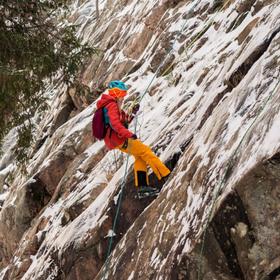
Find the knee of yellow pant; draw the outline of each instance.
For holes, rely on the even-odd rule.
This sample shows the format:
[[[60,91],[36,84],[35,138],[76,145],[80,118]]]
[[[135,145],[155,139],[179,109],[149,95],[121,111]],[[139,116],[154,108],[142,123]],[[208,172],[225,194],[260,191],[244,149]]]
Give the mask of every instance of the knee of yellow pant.
[[[139,162],[135,162],[134,165],[134,170],[137,171],[145,171],[147,170],[147,166],[145,162],[141,161],[137,161]]]

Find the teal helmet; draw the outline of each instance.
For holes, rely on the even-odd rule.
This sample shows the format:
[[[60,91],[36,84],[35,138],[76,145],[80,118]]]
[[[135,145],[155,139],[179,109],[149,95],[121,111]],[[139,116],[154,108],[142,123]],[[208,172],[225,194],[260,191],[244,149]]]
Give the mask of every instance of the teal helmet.
[[[119,80],[114,80],[116,81],[111,81],[108,86],[109,89],[117,88],[121,90],[127,91],[128,89],[127,85],[123,82]]]

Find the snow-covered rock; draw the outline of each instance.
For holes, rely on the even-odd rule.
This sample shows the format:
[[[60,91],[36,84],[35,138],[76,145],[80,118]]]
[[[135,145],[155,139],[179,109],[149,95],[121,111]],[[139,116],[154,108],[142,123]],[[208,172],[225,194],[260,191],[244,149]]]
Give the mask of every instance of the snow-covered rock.
[[[73,2],[71,20],[79,25],[78,35],[102,51],[84,66],[81,80],[86,86],[86,90],[69,89],[61,84],[49,86],[50,107],[39,126],[38,141],[27,169],[29,175],[16,175],[0,213],[0,279],[25,279],[32,280],[61,279],[122,279],[276,279],[280,266],[280,242],[279,237],[280,209],[280,94],[280,6],[279,1],[245,0],[202,0],[99,1],[100,17],[96,19],[94,1],[85,0]],[[158,197],[141,201],[137,200],[133,184],[132,159],[128,158],[128,172],[126,173],[126,156],[117,151],[107,152],[102,142],[95,142],[91,137],[90,124],[96,101],[88,106],[90,87],[95,98],[107,82],[116,78],[125,80],[130,87],[130,99],[141,93],[143,97],[137,123],[137,135],[157,153],[173,171]],[[122,184],[124,188],[122,204],[116,229],[112,228]],[[105,264],[110,236],[114,239],[110,261]],[[155,179],[151,174],[151,183],[161,185]]]

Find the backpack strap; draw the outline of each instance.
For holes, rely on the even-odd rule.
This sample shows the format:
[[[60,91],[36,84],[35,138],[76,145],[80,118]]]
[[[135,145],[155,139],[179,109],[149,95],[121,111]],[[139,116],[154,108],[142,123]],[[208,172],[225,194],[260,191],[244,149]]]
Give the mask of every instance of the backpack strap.
[[[110,137],[111,139],[112,134],[112,130],[113,130],[110,124],[109,117],[107,114],[108,110],[106,107],[106,105],[107,105],[112,102],[118,103],[117,102],[113,100],[108,100],[110,101],[106,102],[102,108],[102,109],[104,120],[106,132],[109,127],[110,129],[109,139]]]

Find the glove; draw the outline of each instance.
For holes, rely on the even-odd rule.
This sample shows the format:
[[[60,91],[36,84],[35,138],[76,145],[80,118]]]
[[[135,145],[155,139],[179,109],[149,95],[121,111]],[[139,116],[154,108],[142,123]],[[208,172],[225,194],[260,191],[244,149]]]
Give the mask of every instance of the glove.
[[[134,133],[131,137],[131,139],[136,140],[137,139],[137,135],[135,134]]]
[[[132,114],[136,115],[140,108],[140,104],[138,103],[134,105],[132,109]]]

